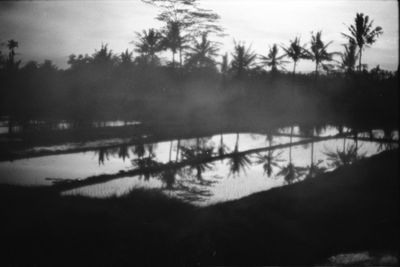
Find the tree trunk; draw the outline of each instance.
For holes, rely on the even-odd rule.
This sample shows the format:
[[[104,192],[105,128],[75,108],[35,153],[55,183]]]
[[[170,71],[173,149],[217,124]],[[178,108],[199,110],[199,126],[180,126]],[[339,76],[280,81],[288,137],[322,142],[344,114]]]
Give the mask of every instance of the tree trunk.
[[[295,60],[294,62],[293,71],[293,75],[295,75],[296,67],[297,62]]]
[[[359,67],[358,68],[361,73],[361,65],[362,51],[362,47],[360,47],[359,62]]]

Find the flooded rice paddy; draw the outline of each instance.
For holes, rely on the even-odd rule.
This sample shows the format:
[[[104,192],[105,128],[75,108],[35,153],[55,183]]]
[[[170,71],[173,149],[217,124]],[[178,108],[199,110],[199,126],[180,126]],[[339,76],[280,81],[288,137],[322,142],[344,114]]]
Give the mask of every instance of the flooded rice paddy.
[[[312,129],[306,133],[298,127],[286,127],[270,133],[227,133],[188,139],[175,139],[162,142],[131,144],[128,139],[114,139],[83,143],[79,147],[94,148],[83,152],[69,153],[68,149],[73,149],[78,146],[72,143],[43,147],[33,147],[27,152],[50,151],[59,151],[56,155],[34,157],[20,160],[0,162],[0,183],[34,186],[60,186],[60,193],[66,195],[80,195],[100,198],[124,195],[137,188],[158,189],[172,197],[176,197],[200,205],[206,205],[240,198],[258,192],[312,178],[320,173],[330,171],[342,165],[350,164],[359,159],[371,156],[385,150],[397,148],[398,132],[393,130],[389,135],[380,130],[344,135],[353,131],[345,128],[327,127],[320,129]],[[378,142],[389,136],[392,142]]]

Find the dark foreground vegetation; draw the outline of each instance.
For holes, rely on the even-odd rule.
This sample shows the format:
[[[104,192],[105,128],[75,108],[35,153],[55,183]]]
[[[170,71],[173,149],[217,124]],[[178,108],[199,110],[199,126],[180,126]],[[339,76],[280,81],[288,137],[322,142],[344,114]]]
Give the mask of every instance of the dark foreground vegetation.
[[[7,265],[35,264],[42,265],[115,265],[120,264],[144,266],[247,265],[303,265],[324,263],[328,257],[339,253],[363,251],[386,252],[398,252],[399,217],[398,150],[387,152],[302,182],[256,194],[242,199],[203,208],[195,207],[167,197],[156,191],[135,190],[125,197],[105,199],[93,199],[75,196],[61,197],[50,188],[28,188],[5,185],[0,186],[1,232],[0,237],[3,244],[1,262]]]

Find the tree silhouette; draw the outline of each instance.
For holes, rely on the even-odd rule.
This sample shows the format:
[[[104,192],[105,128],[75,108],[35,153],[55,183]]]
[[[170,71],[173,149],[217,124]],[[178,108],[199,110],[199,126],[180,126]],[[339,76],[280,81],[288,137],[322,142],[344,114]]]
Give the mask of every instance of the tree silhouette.
[[[344,37],[350,40],[352,39],[357,45],[359,49],[358,53],[359,59],[358,70],[361,71],[362,64],[361,63],[363,49],[368,46],[373,44],[377,39],[383,32],[382,27],[378,26],[374,28],[373,25],[373,20],[369,21],[369,16],[366,16],[362,13],[357,13],[353,24],[348,27],[349,34],[343,33],[342,34]]]
[[[315,34],[312,33],[311,40],[311,45],[309,54],[309,58],[313,61],[315,61],[315,74],[318,75],[318,70],[321,63],[322,65],[324,61],[332,61],[333,59],[332,57],[338,53],[333,52],[331,53],[327,52],[327,50],[328,46],[333,42],[331,41],[326,44],[321,40],[322,31],[320,31]]]
[[[203,68],[210,68],[215,67],[216,63],[214,58],[218,55],[217,53],[219,49],[215,43],[207,39],[207,33],[204,33],[201,37],[201,41],[195,40],[194,45],[188,49],[191,51],[188,54],[187,67]]]
[[[136,34],[138,41],[133,42],[135,46],[135,51],[139,53],[147,59],[151,64],[155,64],[156,62],[156,54],[164,49],[163,44],[163,37],[161,33],[156,30],[152,28],[148,30],[143,30],[142,33],[137,32]]]
[[[293,62],[293,74],[295,74],[297,62],[301,59],[307,59],[308,57],[308,53],[305,47],[307,45],[300,45],[300,39],[301,38],[297,37],[292,41],[290,41],[290,43],[288,47],[281,46],[283,47],[281,48],[285,51],[285,55],[290,58]]]
[[[345,51],[341,55],[341,68],[347,72],[348,73],[352,72],[353,71],[357,61],[357,58],[358,54],[356,50],[357,50],[357,45],[354,40],[355,39],[349,39],[349,40],[348,44],[345,44],[344,47]]]
[[[132,63],[133,63],[132,57],[133,59],[133,53],[128,51],[128,49],[125,50],[125,51],[121,53],[120,57],[121,61],[121,65],[127,65],[127,66],[131,64]]]
[[[182,65],[182,53],[184,48],[186,48],[186,45],[188,41],[188,36],[183,35],[182,32],[182,27],[180,22],[176,21],[168,21],[166,27],[163,31],[163,43],[164,47],[172,51],[172,66],[175,67],[175,56],[179,51],[180,65],[181,67]]]
[[[278,56],[279,50],[278,52],[278,48],[276,44],[273,45],[273,46],[269,48],[269,51],[267,56],[261,56],[261,61],[263,65],[271,68],[271,72],[274,73],[278,72],[278,68],[286,69],[284,67],[284,65],[289,62],[282,59],[286,56],[284,55]]]
[[[238,42],[234,41],[234,52],[230,55],[232,55],[231,68],[236,74],[234,75],[238,78],[242,78],[243,74],[250,69],[255,66],[255,62],[257,55],[251,50],[251,46],[250,46],[246,48],[245,43],[243,42]]]

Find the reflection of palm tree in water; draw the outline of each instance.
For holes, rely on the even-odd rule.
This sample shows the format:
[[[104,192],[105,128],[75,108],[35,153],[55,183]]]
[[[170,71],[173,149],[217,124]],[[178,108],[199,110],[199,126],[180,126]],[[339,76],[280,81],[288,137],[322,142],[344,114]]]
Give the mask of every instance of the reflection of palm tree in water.
[[[289,155],[289,161],[288,165],[280,169],[282,170],[278,173],[279,176],[283,176],[285,181],[288,185],[293,183],[301,177],[304,173],[305,169],[300,167],[296,167],[292,162],[292,148],[291,143],[292,145],[293,126],[291,126],[290,140]]]
[[[98,154],[98,162],[99,166],[102,165],[104,165],[104,163],[106,159],[109,160],[109,157],[110,153],[108,149],[106,148],[101,148],[95,153]]]
[[[365,153],[359,154],[358,151],[359,148],[356,143],[352,145],[345,147],[344,146],[342,151],[341,152],[338,148],[336,151],[326,151],[325,154],[329,163],[328,164],[331,168],[336,168],[343,165],[349,165],[362,158],[365,157]]]
[[[257,155],[257,159],[256,163],[259,164],[263,164],[264,173],[266,173],[268,177],[272,177],[271,176],[273,172],[273,167],[279,167],[279,162],[280,162],[284,161],[279,157],[282,155],[282,151],[276,154],[275,155],[275,151],[271,150],[269,150],[266,155],[259,154]]]
[[[314,163],[314,140],[315,136],[320,136],[324,131],[326,127],[326,126],[322,124],[318,124],[314,126],[313,126],[309,124],[302,124],[304,125],[300,125],[300,129],[299,129],[302,134],[310,138],[311,138],[310,151],[311,151],[310,156],[310,165],[305,168],[304,171],[308,168],[308,174],[307,172],[306,178],[312,178],[324,172],[327,169],[319,165],[322,163],[322,160],[317,161],[317,163]]]
[[[378,147],[378,151],[391,150],[392,150],[398,147],[398,139],[397,142],[393,142],[395,141],[395,135],[393,131],[392,133],[392,130],[388,128],[384,128],[383,131],[384,136],[382,137],[385,139],[393,141],[391,142],[380,142]]]
[[[265,154],[261,154],[261,153],[256,156],[256,164],[263,164],[264,175],[265,173],[270,178],[273,172],[273,167],[279,167],[279,163],[283,161],[280,157],[281,157],[282,151],[275,154],[276,151],[272,150],[270,150]],[[269,147],[271,147],[273,142],[273,136],[271,131],[267,131],[266,136],[266,138],[269,144]]]
[[[236,141],[234,151],[228,162],[230,169],[229,175],[233,175],[234,176],[239,175],[242,170],[245,174],[247,168],[252,164],[250,157],[248,155],[241,153],[239,153],[239,133],[237,133],[236,137]]]
[[[133,154],[137,155],[138,158],[142,158],[145,154],[145,147],[143,143],[142,143],[135,145],[132,151]]]
[[[182,140],[178,139],[177,144],[176,159],[175,161],[178,162],[179,158],[180,151],[181,141]]]
[[[126,158],[130,158],[129,157],[128,145],[126,144],[122,144],[119,148],[118,154],[119,158],[122,158],[124,162]]]
[[[183,159],[192,162],[189,166],[189,170],[196,170],[196,177],[198,181],[203,181],[203,173],[208,170],[212,169],[214,163],[206,162],[213,154],[214,147],[210,146],[200,146],[200,138],[196,138],[196,147],[191,146],[185,147],[186,146],[181,147],[181,155]]]
[[[224,154],[228,152],[228,147],[224,144],[223,135],[221,132],[220,139],[220,143],[218,149],[218,155],[221,156],[226,155]]]
[[[312,141],[311,144],[311,159],[310,166],[308,166],[308,173],[306,176],[306,178],[313,178],[320,174],[324,173],[326,170],[326,168],[319,165],[324,161],[320,160],[316,162],[318,163],[314,164],[314,141]]]
[[[137,149],[138,155],[140,155],[141,156],[131,161],[133,166],[141,170],[139,177],[140,178],[144,177],[146,181],[150,179],[150,177],[156,177],[160,174],[152,170],[153,169],[161,166],[163,164],[155,160],[154,148],[154,144],[147,144],[146,146],[148,154],[146,158],[145,155],[145,151],[140,148]],[[144,145],[143,148],[144,149]]]

